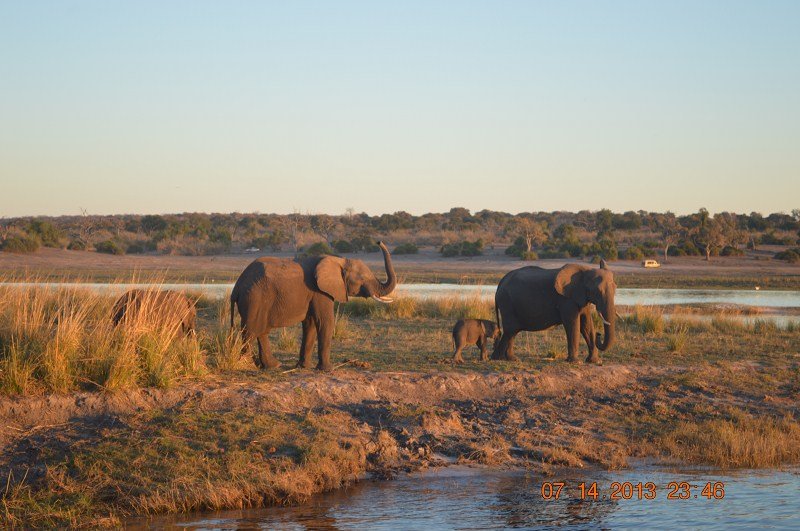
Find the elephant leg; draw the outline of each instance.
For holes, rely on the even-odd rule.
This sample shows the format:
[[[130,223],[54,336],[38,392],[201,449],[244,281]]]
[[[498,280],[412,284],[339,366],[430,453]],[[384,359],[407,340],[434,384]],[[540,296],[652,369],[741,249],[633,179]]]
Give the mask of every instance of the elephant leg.
[[[300,358],[297,367],[304,368],[311,368],[312,366],[311,354],[315,343],[317,339],[317,326],[313,317],[307,317],[302,324],[302,339],[300,351]]]
[[[464,360],[461,354],[463,349],[463,345],[460,345],[460,344],[456,346],[452,359],[454,363],[464,363]]]
[[[328,371],[332,370],[332,365],[330,359],[330,354],[333,332],[333,323],[321,322],[317,330],[318,342],[318,351],[319,361],[317,367],[318,370]]]
[[[567,361],[572,362],[577,361],[577,352],[579,348],[580,328],[580,320],[579,316],[575,316],[575,318],[568,321],[564,322],[564,328],[566,333],[568,352]]]
[[[480,350],[480,360],[483,361],[488,361],[487,346],[487,340],[484,338],[479,338],[479,339],[477,344]]]
[[[585,361],[588,363],[600,363],[600,359],[598,355],[598,351],[596,347],[594,326],[591,314],[583,313],[580,318],[580,326],[581,334],[586,342],[588,349],[588,356]]]
[[[275,368],[280,367],[280,362],[272,355],[268,332],[267,332],[262,335],[258,336],[257,341],[259,349],[259,356],[261,364],[260,369]]]
[[[241,355],[252,354],[252,357],[255,364],[259,369],[266,369],[262,364],[260,356],[256,353],[253,352],[251,342],[251,336],[248,331],[247,327],[243,324],[240,330],[242,342],[242,348]]]
[[[513,345],[515,337],[519,331],[518,329],[513,329],[507,326],[503,331],[503,332],[499,341],[495,346],[492,356],[492,359],[498,360],[515,361],[516,358],[513,352]]]

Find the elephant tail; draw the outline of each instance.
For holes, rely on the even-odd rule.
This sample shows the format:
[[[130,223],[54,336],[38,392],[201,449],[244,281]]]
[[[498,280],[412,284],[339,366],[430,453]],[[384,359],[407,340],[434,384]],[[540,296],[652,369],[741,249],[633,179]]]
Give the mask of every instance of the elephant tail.
[[[495,310],[497,327],[500,331],[502,334],[502,326],[501,326],[499,310],[497,304],[495,304]]]

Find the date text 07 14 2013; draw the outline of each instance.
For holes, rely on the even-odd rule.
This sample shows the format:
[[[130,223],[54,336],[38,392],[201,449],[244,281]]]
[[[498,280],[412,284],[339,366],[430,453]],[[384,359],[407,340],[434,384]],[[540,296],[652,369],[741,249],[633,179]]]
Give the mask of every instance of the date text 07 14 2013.
[[[638,483],[626,482],[613,482],[606,488],[599,488],[597,482],[587,483],[583,482],[571,487],[564,482],[543,482],[540,491],[542,498],[546,500],[557,500],[565,496],[585,500],[598,500],[602,499],[619,500],[655,500],[659,493],[659,487],[653,482]],[[684,481],[679,482],[669,482],[666,487],[666,498],[670,500],[685,500],[703,498],[710,500],[719,500],[725,497],[724,483],[718,481],[714,482],[710,481],[703,484],[695,484]]]

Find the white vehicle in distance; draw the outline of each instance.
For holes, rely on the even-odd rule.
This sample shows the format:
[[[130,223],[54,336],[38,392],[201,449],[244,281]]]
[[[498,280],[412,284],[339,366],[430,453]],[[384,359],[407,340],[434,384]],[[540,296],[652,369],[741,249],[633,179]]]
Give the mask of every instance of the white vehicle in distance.
[[[656,260],[652,259],[647,259],[642,261],[642,267],[647,268],[656,268],[660,267],[660,263]]]

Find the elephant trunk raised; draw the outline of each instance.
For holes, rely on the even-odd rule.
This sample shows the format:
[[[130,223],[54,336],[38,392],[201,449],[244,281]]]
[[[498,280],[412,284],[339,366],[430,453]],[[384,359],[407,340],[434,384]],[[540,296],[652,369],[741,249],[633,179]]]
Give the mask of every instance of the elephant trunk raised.
[[[378,244],[383,254],[387,278],[386,282],[378,282],[378,286],[372,296],[380,300],[383,299],[382,302],[387,302],[387,296],[393,292],[396,286],[397,281],[390,254],[387,248],[383,242],[379,242]]]
[[[603,304],[595,306],[604,323],[604,329],[603,338],[597,341],[597,348],[601,351],[606,351],[613,343],[615,339],[615,321],[616,317],[615,304],[613,299]]]

